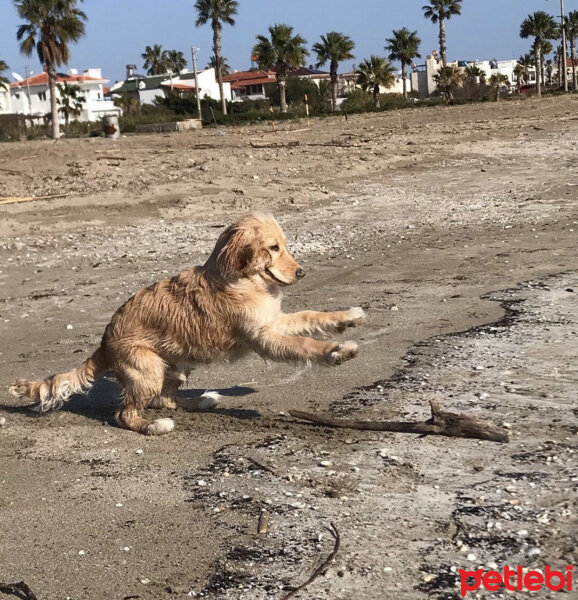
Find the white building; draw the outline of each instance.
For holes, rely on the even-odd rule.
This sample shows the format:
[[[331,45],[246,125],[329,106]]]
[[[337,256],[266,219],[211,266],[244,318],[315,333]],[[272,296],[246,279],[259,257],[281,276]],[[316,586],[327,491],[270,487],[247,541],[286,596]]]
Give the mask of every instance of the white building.
[[[78,86],[85,99],[81,113],[77,118],[82,121],[97,121],[103,116],[120,114],[120,110],[110,99],[105,99],[103,85],[109,81],[101,77],[101,69],[88,69],[79,75],[73,70],[68,74],[57,73],[57,99],[59,96],[58,83],[65,83]],[[10,84],[11,107],[12,113],[41,116],[51,113],[48,74],[44,72],[37,75],[33,75],[27,79]],[[61,116],[60,121],[64,123],[64,116]]]
[[[174,75],[167,73],[161,75],[145,76],[134,74],[131,64],[127,68],[127,80],[115,83],[110,89],[110,94],[119,98],[124,94],[138,99],[141,104],[151,104],[157,96],[164,96],[172,90],[182,95],[194,95],[196,91],[195,73],[184,70],[179,74]],[[198,78],[199,94],[201,98],[207,97],[217,100],[221,99],[214,68],[210,68],[197,72]],[[231,94],[230,83],[223,83],[225,97],[229,98]]]
[[[434,75],[438,72],[442,65],[441,60],[436,52],[426,57],[426,62],[422,65],[415,67],[411,75],[412,89],[417,90],[422,97],[427,97],[435,91],[437,86],[434,79]],[[491,76],[499,74],[506,76],[510,83],[510,88],[514,89],[516,85],[516,77],[513,72],[518,61],[514,60],[508,60],[500,61],[493,59],[494,60],[476,61],[462,61],[448,62],[448,65],[456,66],[462,69],[475,65],[486,74],[486,83],[490,80]],[[524,83],[527,85],[533,85],[536,81],[536,72],[534,67],[531,67],[528,74],[529,80]]]
[[[10,86],[7,84],[0,83],[0,115],[5,114],[10,114],[12,111],[11,107],[11,103]]]
[[[505,75],[508,79],[510,83],[510,87],[513,89],[516,84],[516,77],[514,73],[514,70],[517,64],[517,60],[510,60],[500,61],[493,59],[495,60],[481,61],[469,61],[466,66],[475,65],[486,74],[486,81],[489,81],[492,75],[498,74]],[[528,74],[529,80],[525,82],[525,85],[535,85],[536,81],[536,72],[534,67],[531,67]],[[461,62],[458,66],[464,66]]]

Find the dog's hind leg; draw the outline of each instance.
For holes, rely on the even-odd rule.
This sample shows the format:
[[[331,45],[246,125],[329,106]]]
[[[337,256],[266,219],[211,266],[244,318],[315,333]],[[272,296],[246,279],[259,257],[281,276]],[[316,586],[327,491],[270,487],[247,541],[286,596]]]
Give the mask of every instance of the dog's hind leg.
[[[122,427],[147,435],[158,435],[171,432],[174,428],[174,421],[169,418],[161,418],[154,420],[149,420],[142,417],[140,413],[153,399],[161,397],[165,375],[166,364],[160,357],[150,350],[140,348],[132,352],[130,359],[130,365],[124,364],[117,369],[117,377],[124,387],[123,394],[123,402],[116,414],[116,421]]]
[[[177,404],[176,400],[178,390],[181,385],[186,382],[187,376],[182,372],[175,370],[167,370],[160,395],[151,400],[148,405],[151,408],[158,408],[177,409]]]

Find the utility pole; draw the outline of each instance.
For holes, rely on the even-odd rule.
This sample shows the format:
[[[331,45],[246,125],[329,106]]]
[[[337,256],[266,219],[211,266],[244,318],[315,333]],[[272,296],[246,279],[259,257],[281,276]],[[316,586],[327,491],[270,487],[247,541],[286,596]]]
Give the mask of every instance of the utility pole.
[[[29,79],[33,73],[33,72],[29,70],[28,66],[25,66],[25,74],[27,90],[28,108],[28,114],[30,115],[32,114],[31,105],[31,101],[30,86]]]
[[[195,80],[195,92],[197,104],[199,119],[202,120],[201,106],[200,93],[200,88],[198,82],[197,64],[197,60],[196,55],[198,48],[194,47],[191,47],[192,59],[194,76]]]
[[[564,0],[560,0],[561,12],[561,26],[563,54],[562,58],[563,78],[564,89],[567,93],[568,91],[567,60],[567,52],[566,29],[566,18],[565,13]]]

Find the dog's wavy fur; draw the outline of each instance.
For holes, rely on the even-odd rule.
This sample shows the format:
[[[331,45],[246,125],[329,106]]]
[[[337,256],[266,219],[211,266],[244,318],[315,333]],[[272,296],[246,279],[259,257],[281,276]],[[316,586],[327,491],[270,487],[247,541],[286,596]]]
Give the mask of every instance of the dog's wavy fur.
[[[167,433],[175,427],[172,419],[146,420],[140,414],[146,406],[175,408],[176,393],[195,364],[237,359],[253,350],[265,359],[334,365],[354,357],[358,349],[354,342],[321,341],[305,336],[323,332],[336,332],[364,323],[365,315],[361,308],[335,312],[306,311],[289,314],[282,313],[280,288],[295,283],[304,273],[287,249],[285,236],[274,218],[270,215],[254,214],[240,219],[221,234],[212,253],[206,263],[140,290],[116,311],[105,330],[100,347],[75,370],[39,381],[18,380],[10,386],[10,392],[20,398],[27,397],[36,402],[35,409],[44,412],[60,408],[72,394],[87,390],[95,379],[112,369],[123,388],[123,401],[115,417],[120,426],[149,435]]]

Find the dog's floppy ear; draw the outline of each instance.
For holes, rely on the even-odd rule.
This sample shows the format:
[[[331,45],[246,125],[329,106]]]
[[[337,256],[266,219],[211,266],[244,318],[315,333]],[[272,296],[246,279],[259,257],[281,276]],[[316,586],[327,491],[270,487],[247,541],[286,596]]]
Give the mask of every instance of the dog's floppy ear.
[[[234,225],[225,230],[218,241],[216,250],[218,251],[216,262],[218,270],[223,276],[232,275],[237,275],[242,276],[246,273],[255,255],[254,238],[245,228]]]

